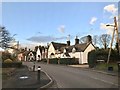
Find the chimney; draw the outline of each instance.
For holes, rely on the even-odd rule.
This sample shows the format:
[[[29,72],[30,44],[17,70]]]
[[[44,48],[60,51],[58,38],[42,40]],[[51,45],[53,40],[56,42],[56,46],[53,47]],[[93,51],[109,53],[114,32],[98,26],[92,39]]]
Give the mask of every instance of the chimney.
[[[91,35],[88,35],[87,38],[87,43],[88,43],[92,42],[92,38]]]
[[[75,45],[78,44],[79,44],[79,40],[77,35],[75,41]]]
[[[67,46],[70,46],[70,35],[68,35],[67,40]]]
[[[70,41],[67,41],[67,46],[70,46]]]

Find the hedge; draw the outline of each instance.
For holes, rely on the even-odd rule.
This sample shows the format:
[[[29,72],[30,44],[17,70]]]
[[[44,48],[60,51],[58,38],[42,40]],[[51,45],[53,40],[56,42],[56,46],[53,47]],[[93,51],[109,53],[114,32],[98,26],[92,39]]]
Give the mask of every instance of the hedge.
[[[53,59],[49,59],[49,63],[52,64],[58,64],[58,60],[60,60],[59,63],[60,64],[70,65],[75,64],[79,64],[78,59],[79,58],[58,58],[60,59],[56,58],[51,58]],[[41,60],[44,62],[47,62],[47,60],[45,59]]]
[[[96,54],[94,49],[93,51],[89,52],[88,55],[88,63],[90,68],[93,68],[95,65],[96,60],[95,62],[96,59]]]
[[[94,50],[88,53],[88,63],[90,68],[96,67],[95,66],[97,62],[97,60],[105,60],[106,63],[108,58],[109,49],[105,50],[104,49],[100,49],[98,50]],[[120,60],[120,58],[117,52],[118,51],[112,50],[111,49],[110,62],[116,62]]]
[[[49,63],[52,64],[58,64],[58,59],[56,58],[52,58],[54,59],[49,59]]]
[[[2,64],[2,68],[18,68],[22,66],[22,62],[18,62],[6,63],[3,62]]]
[[[60,64],[72,65],[73,64],[78,64],[78,59],[76,58],[60,58]]]

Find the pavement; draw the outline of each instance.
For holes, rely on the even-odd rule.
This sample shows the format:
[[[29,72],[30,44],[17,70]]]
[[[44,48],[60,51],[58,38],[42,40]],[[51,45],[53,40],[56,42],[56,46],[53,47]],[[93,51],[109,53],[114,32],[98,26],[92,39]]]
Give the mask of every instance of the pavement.
[[[48,75],[43,71],[41,71],[40,77],[40,81],[37,80],[37,75],[38,75],[37,71],[33,72],[34,71],[29,71],[29,69],[25,66],[21,68],[17,68],[14,75],[13,75],[7,80],[3,80],[2,83],[2,90],[7,90],[5,89],[9,90],[10,89],[15,90],[20,89],[24,90],[24,87],[26,90],[26,88],[30,90],[37,90],[41,88],[46,88],[51,82],[51,81]]]

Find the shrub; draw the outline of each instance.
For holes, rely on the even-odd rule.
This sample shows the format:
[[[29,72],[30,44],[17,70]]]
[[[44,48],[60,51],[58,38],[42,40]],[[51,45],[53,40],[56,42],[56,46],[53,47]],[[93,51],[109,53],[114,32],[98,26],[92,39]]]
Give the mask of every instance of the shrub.
[[[41,62],[47,62],[47,59],[41,59]]]
[[[60,64],[72,65],[73,64],[78,64],[78,59],[76,58],[60,58]]]
[[[89,52],[88,55],[88,63],[90,68],[93,68],[95,66],[96,60],[95,62],[96,58],[96,54],[94,49],[93,51]]]
[[[51,58],[53,59],[49,59],[49,63],[52,64],[58,64],[58,59],[56,58]]]
[[[2,62],[4,62],[4,60],[8,59],[8,58],[12,60],[12,61],[16,61],[17,59],[17,55],[16,57],[13,53],[13,55],[6,51],[4,52],[2,52]]]
[[[11,56],[10,53],[6,52],[2,52],[2,61],[5,62],[3,61],[9,58],[10,60]]]
[[[10,63],[14,62],[10,59],[6,59],[5,61],[4,59],[4,63]]]
[[[97,51],[94,50],[88,53],[88,63],[90,68],[91,66],[91,68],[95,66],[97,62],[97,60],[105,60],[106,63],[108,58],[109,49],[106,50],[102,49],[98,49],[100,50],[95,50]],[[116,61],[120,60],[120,58],[117,52],[118,51],[112,50],[111,49],[110,62],[118,62]]]
[[[49,63],[52,64],[58,64],[58,60],[60,60],[59,63],[61,64],[70,65],[74,64],[78,64],[78,59],[76,58],[58,58],[60,59],[56,58],[51,58],[53,59],[49,59]]]
[[[18,68],[22,66],[22,62],[13,62],[11,63],[2,63],[2,67],[5,68]]]

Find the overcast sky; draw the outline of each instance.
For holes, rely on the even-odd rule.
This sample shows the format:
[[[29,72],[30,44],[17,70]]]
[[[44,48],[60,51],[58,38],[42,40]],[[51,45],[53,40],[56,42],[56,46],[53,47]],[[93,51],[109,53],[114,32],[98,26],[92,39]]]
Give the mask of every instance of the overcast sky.
[[[118,17],[118,3],[116,2],[3,2],[2,5],[2,25],[6,27],[6,29],[10,31],[11,35],[18,34],[14,37],[17,38],[15,39],[21,41],[19,42],[28,45],[32,44],[30,45],[36,44],[36,45],[40,43],[43,45],[44,44],[50,43],[52,41],[61,42],[66,43],[66,38],[69,34],[71,37],[71,43],[74,44],[74,39],[76,35],[80,38],[89,34],[93,36],[94,35],[99,35],[105,33],[111,34],[113,28],[104,26],[109,23],[110,24],[114,24],[113,17],[116,16]]]

